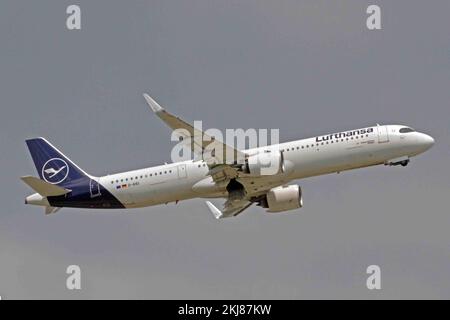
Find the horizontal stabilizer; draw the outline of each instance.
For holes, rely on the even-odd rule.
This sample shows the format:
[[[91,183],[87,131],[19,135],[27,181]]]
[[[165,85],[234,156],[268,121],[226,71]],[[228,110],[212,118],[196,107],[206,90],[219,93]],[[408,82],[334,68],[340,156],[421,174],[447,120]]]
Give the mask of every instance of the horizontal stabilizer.
[[[24,182],[34,190],[41,195],[46,197],[49,196],[60,196],[68,193],[72,191],[71,190],[60,187],[37,178],[32,176],[25,176],[20,178]]]

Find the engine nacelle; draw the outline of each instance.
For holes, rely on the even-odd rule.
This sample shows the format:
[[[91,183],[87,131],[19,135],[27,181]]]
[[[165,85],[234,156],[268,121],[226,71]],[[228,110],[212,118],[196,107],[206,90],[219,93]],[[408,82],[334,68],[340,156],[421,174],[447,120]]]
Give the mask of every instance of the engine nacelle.
[[[303,207],[302,191],[300,186],[296,185],[288,185],[284,186],[277,187],[270,189],[266,196],[267,205],[268,209],[267,212],[279,212],[291,210]]]
[[[244,172],[254,176],[272,175],[279,174],[284,172],[284,163],[283,154],[279,151],[266,150],[250,156],[245,160]]]

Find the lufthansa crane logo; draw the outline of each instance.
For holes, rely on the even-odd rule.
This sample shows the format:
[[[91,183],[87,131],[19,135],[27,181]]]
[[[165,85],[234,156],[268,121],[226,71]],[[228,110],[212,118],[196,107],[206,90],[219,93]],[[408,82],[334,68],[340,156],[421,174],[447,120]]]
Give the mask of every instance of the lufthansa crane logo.
[[[66,161],[62,159],[58,158],[52,158],[47,161],[42,168],[42,176],[45,181],[52,184],[58,184],[62,182],[67,178],[69,171],[69,167]]]

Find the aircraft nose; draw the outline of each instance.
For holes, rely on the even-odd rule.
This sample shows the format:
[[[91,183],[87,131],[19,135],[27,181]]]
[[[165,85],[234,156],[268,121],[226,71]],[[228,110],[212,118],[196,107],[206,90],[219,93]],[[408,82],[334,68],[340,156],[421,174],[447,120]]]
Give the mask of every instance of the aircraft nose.
[[[427,150],[433,146],[435,142],[435,140],[430,136],[426,134],[421,134],[419,141],[426,149]]]

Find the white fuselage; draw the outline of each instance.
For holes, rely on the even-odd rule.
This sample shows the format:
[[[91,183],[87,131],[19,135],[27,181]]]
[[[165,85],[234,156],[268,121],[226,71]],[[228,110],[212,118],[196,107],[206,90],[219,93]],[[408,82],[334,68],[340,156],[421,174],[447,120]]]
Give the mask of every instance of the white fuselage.
[[[253,195],[262,194],[274,187],[285,184],[292,180],[381,164],[386,164],[393,160],[407,159],[425,151],[433,145],[434,141],[430,136],[419,132],[408,132],[403,134],[398,131],[405,126],[393,125],[370,127],[369,132],[354,130],[288,142],[270,146],[246,150],[244,152],[251,155],[268,149],[279,148],[283,153],[284,160],[289,166],[289,170],[279,174],[255,177],[243,176],[237,178],[247,191]],[[208,167],[205,162],[191,160],[104,176],[99,178],[99,182],[128,208],[148,206],[199,197],[202,198],[227,197],[227,192],[224,185],[217,185],[212,182]]]

